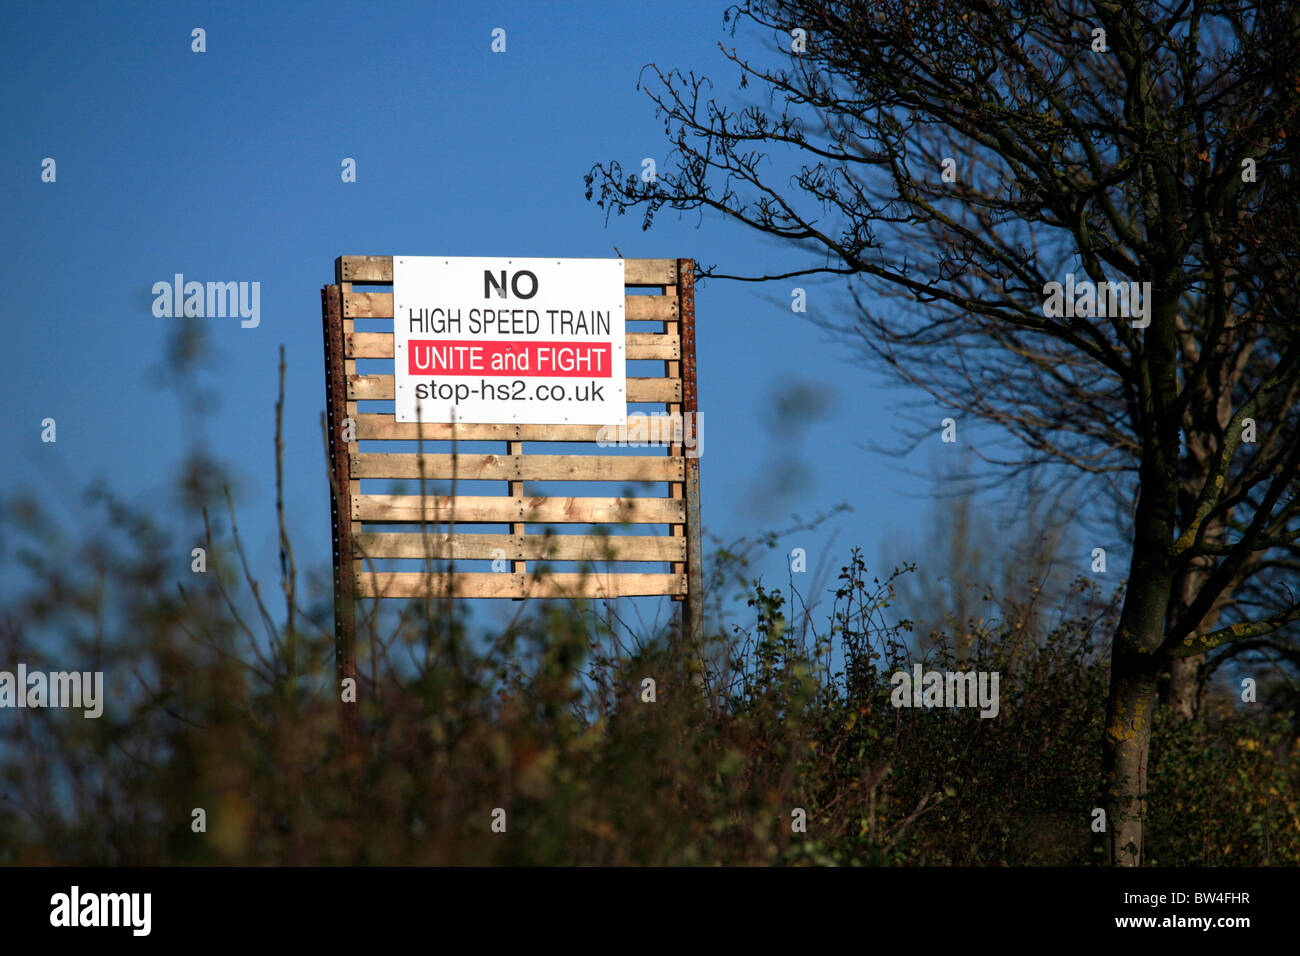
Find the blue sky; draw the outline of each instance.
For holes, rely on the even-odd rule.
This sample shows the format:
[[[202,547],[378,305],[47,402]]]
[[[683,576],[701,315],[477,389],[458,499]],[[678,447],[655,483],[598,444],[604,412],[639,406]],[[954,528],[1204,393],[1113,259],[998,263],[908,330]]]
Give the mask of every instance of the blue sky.
[[[634,215],[610,218],[584,198],[583,175],[597,161],[618,160],[633,170],[648,156],[666,163],[663,126],[636,80],[647,62],[716,74],[720,93],[735,80],[716,46],[736,43],[722,22],[723,5],[667,0],[653,5],[568,2],[469,4],[404,3],[44,4],[5,7],[0,68],[8,98],[0,190],[8,359],[0,387],[9,489],[29,488],[72,519],[79,490],[99,476],[134,503],[162,502],[190,434],[171,394],[149,380],[176,322],[205,322],[220,359],[206,383],[220,397],[205,430],[214,456],[236,467],[241,528],[261,574],[273,579],[276,567],[272,441],[278,347],[285,345],[288,363],[285,437],[290,528],[301,567],[328,564],[329,516],[319,421],[324,402],[318,293],[339,254],[606,257],[692,257],[733,272],[786,269],[791,252],[714,218],[663,213],[647,233]],[[786,544],[806,548],[810,570],[827,556],[836,569],[859,544],[873,565],[884,535],[915,525],[928,507],[926,483],[901,469],[927,472],[944,412],[935,410],[935,443],[902,462],[867,451],[866,443],[896,444],[895,391],[881,390],[846,350],[789,308],[790,285],[714,282],[697,290],[699,390],[705,430],[702,482],[705,529],[726,539],[781,528],[847,500],[854,510]],[[261,325],[245,330],[236,319],[155,318],[151,286],[179,272],[193,280],[261,282]],[[801,387],[821,396],[821,411],[780,427],[773,413],[776,393]],[[845,306],[832,288],[809,285],[809,313]],[[786,582],[784,549],[759,568],[773,585]],[[57,420],[57,444],[40,442],[41,420]],[[507,52],[491,53],[491,30],[506,29]],[[356,159],[357,183],[341,182],[340,162]],[[57,161],[57,182],[40,181],[45,156]],[[193,28],[206,30],[206,53],[191,52]]]

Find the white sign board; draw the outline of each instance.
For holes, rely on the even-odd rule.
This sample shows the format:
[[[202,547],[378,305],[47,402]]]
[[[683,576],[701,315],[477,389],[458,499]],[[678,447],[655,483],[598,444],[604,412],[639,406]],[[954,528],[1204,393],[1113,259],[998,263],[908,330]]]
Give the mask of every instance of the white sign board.
[[[623,259],[565,259],[395,256],[393,261],[396,421],[411,422],[626,424],[625,293]]]

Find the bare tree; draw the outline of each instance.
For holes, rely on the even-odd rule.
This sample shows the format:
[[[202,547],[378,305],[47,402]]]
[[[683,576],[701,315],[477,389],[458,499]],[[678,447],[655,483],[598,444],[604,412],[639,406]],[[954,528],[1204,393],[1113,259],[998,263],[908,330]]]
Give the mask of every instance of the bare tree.
[[[1101,781],[1111,857],[1117,863],[1140,863],[1147,756],[1159,681],[1167,674],[1178,707],[1205,653],[1282,632],[1300,617],[1300,604],[1285,583],[1295,578],[1300,509],[1292,484],[1300,464],[1300,347],[1292,282],[1300,272],[1294,135],[1300,104],[1300,16],[1291,6],[1246,0],[1121,3],[1105,0],[997,3],[989,0],[749,0],[725,15],[763,40],[749,56],[724,48],[744,90],[754,86],[763,98],[735,109],[714,99],[708,78],[655,68],[652,94],[675,148],[669,168],[648,184],[611,162],[591,169],[587,186],[609,210],[643,209],[647,229],[658,209],[708,210],[789,242],[805,259],[779,275],[744,275],[708,267],[702,275],[751,280],[849,276],[858,309],[839,327],[885,367],[950,408],[996,425],[1018,451],[986,458],[1018,474],[1057,467],[1127,503],[1131,556],[1125,599],[1114,639]]]

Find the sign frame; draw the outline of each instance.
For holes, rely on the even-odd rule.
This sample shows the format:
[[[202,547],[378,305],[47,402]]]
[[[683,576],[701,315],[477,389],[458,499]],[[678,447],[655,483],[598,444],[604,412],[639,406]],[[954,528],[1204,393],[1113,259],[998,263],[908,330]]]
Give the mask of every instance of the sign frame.
[[[626,360],[662,360],[662,376],[625,378],[627,404],[663,406],[650,430],[669,435],[668,444],[639,442],[632,411],[627,425],[397,422],[395,412],[360,412],[359,403],[394,399],[394,375],[357,373],[357,361],[395,358],[393,293],[356,288],[393,285],[393,256],[344,255],[335,260],[335,282],[321,288],[335,608],[336,672],[339,681],[357,678],[355,631],[358,602],[386,598],[611,598],[666,595],[681,603],[680,624],[685,638],[700,638],[703,612],[703,576],[700,522],[699,431],[693,259],[624,259]],[[668,486],[668,496],[576,497],[527,493],[524,484],[555,481],[648,481]],[[363,493],[363,480],[416,478],[452,481],[451,494],[402,496]],[[524,449],[552,441],[633,447],[619,454],[552,454]],[[666,534],[538,533],[541,526],[565,525],[660,527]],[[375,571],[375,560],[422,558],[448,561],[447,573]],[[506,495],[459,494],[458,480],[504,482]],[[504,560],[509,571],[456,572],[455,560]],[[645,561],[670,567],[668,574],[613,571],[607,564]],[[504,442],[505,455],[460,451],[460,442]],[[417,442],[417,452],[373,453],[370,444],[390,441]],[[464,533],[464,524],[508,525],[510,534]],[[582,573],[550,572],[545,561],[581,561]],[[358,708],[342,705],[345,732],[355,739]],[[375,526],[419,524],[419,532],[374,531]],[[387,319],[389,332],[367,331],[366,321]],[[653,332],[631,330],[631,324],[658,326]]]

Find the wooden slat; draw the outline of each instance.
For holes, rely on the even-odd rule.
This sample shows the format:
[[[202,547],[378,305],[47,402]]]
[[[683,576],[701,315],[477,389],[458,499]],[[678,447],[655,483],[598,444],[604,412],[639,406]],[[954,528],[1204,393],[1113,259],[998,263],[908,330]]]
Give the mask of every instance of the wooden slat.
[[[393,359],[395,354],[394,343],[394,336],[390,333],[353,333],[345,342],[346,355],[361,359]]]
[[[515,455],[475,454],[360,453],[351,457],[351,473],[353,477],[364,479],[432,479],[531,481],[620,481],[681,482],[685,476],[685,458],[664,457],[660,448],[650,448],[650,455],[571,455],[523,454]]]
[[[677,300],[673,297],[658,295],[630,295],[624,297],[624,318],[629,321],[674,321],[677,317]],[[349,292],[344,299],[344,316],[348,318],[390,319],[394,318],[394,304],[393,293],[381,292]]]
[[[362,413],[356,419],[358,440],[450,441],[454,438],[460,441],[597,441],[604,426],[597,425],[503,424],[493,423],[473,424],[459,423],[454,427],[449,423],[414,423],[396,422],[392,414]]]
[[[625,321],[671,321],[677,318],[677,298],[660,295],[634,295],[625,297]]]
[[[374,400],[393,399],[395,391],[394,377],[390,375],[353,375],[348,378],[348,399],[353,400]]]
[[[594,524],[635,523],[666,524],[684,521],[684,504],[681,499],[655,498],[457,496],[454,515],[457,523],[590,523]],[[421,519],[423,501],[423,520],[432,523],[446,523],[452,518],[452,500],[449,496],[391,495],[374,495],[360,494],[352,500],[352,520],[394,523],[419,523]]]
[[[638,426],[638,413],[630,414],[628,426],[525,424],[456,424],[454,432],[451,423],[397,423],[391,414],[362,413],[356,416],[356,436],[359,441],[393,440],[408,441],[450,441],[454,438],[461,441],[589,442],[626,439],[643,442],[673,434],[673,429],[682,427],[667,418],[649,418]]]
[[[362,597],[413,598],[429,594],[436,595],[445,594],[450,585],[451,593],[463,598],[558,598],[573,597],[607,599],[622,596],[641,596],[685,593],[685,576],[678,574],[617,573],[600,574],[553,573],[537,578],[530,574],[490,573],[427,574],[416,572],[364,572],[356,575],[357,594]]]
[[[340,267],[340,281],[358,284],[391,284],[393,280],[392,256],[364,256],[349,255],[339,257]],[[625,259],[625,284],[634,287],[673,286],[676,282],[676,259]]]
[[[671,402],[680,401],[682,393],[682,384],[680,380],[676,380],[661,378],[636,378],[628,377],[627,382],[627,402]]]
[[[351,318],[385,318],[392,319],[394,315],[394,304],[393,293],[379,292],[352,292],[344,298],[344,316]]]
[[[683,539],[668,536],[556,534],[549,535],[444,533],[431,531],[427,535],[416,532],[398,533],[362,532],[356,539],[357,554],[375,559],[423,559],[427,556],[438,560],[490,560],[502,557],[510,560],[595,561],[630,561],[679,562],[685,559],[685,543]]]
[[[677,281],[676,270],[676,259],[625,259],[625,285],[632,287],[651,287],[675,285]]]
[[[679,401],[682,393],[682,383],[678,380],[660,378],[638,377],[627,377],[627,402],[662,402]]]
[[[678,336],[655,333],[626,333],[626,356],[627,360],[648,359],[674,359],[680,357],[680,344]]]
[[[677,336],[657,333],[627,333],[625,357],[629,360],[676,359],[680,357],[680,343]],[[345,353],[349,358],[366,359],[394,359],[394,334],[385,332],[357,332],[347,336],[345,343]]]
[[[627,402],[681,402],[681,381],[662,378],[638,378],[628,377],[627,382]],[[394,398],[394,377],[390,375],[357,375],[348,376],[348,396],[349,401],[372,400],[390,400]]]
[[[392,284],[392,256],[368,256],[347,255],[338,257],[340,281],[362,284]]]

